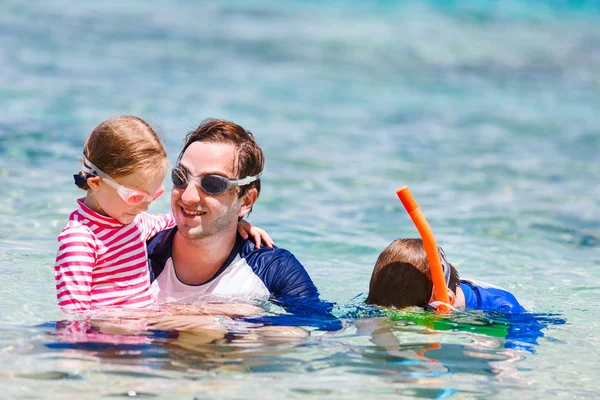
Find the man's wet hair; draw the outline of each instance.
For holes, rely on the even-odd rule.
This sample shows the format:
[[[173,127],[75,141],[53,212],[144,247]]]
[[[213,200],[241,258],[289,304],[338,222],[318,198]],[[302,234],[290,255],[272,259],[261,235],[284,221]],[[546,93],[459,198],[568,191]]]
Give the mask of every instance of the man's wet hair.
[[[264,168],[264,155],[262,150],[256,142],[252,133],[239,125],[229,121],[217,119],[205,119],[195,130],[188,133],[185,137],[183,147],[178,157],[178,162],[180,161],[188,147],[195,142],[203,142],[232,144],[235,148],[236,167],[235,171],[236,179],[239,179],[260,174]],[[240,187],[238,197],[241,198],[250,188],[256,188],[259,195],[261,188],[261,182],[260,178],[247,185]]]

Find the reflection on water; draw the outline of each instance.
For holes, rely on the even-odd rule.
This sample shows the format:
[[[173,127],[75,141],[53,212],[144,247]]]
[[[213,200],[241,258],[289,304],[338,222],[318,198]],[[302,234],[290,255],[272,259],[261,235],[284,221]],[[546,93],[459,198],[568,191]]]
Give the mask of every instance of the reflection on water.
[[[305,374],[320,376],[324,374],[368,377],[394,384],[410,384],[412,395],[430,397],[448,396],[459,391],[451,384],[453,376],[464,374],[516,384],[520,382],[519,363],[527,357],[534,357],[531,347],[510,346],[518,341],[534,347],[537,338],[543,336],[542,329],[551,324],[561,324],[565,321],[555,316],[515,315],[512,321],[504,315],[460,314],[445,317],[426,312],[397,312],[383,316],[381,310],[356,308],[352,311],[356,318],[343,318],[343,329],[336,331],[322,331],[308,327],[266,325],[223,317],[209,317],[210,323],[204,318],[194,326],[188,320],[186,330],[166,330],[150,328],[142,316],[66,320],[29,327],[17,327],[1,330],[2,378],[37,382],[58,381],[78,381],[82,384],[92,379],[114,379],[124,382],[131,378],[144,380],[144,390],[135,394],[147,396],[161,395],[162,381],[175,374],[179,378],[192,381],[228,376],[260,375],[271,377]],[[535,324],[537,336],[511,338],[511,332],[530,331]],[[120,395],[124,393],[109,386],[103,389],[106,395]],[[310,388],[299,388],[298,393],[314,394]],[[18,365],[8,368],[9,360],[22,360]]]

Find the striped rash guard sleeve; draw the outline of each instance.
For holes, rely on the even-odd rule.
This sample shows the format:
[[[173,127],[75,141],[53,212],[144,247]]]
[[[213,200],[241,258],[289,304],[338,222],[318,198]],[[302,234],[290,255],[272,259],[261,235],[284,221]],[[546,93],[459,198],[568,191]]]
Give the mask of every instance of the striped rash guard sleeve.
[[[143,232],[145,236],[142,240],[146,241],[153,237],[159,232],[165,229],[171,228],[175,226],[175,222],[174,217],[172,213],[166,214],[154,214],[141,213],[141,223]]]
[[[59,307],[65,311],[85,311],[91,309],[91,295],[92,273],[96,260],[97,248],[94,236],[89,228],[80,225],[76,226],[68,225],[61,233],[58,238],[59,243],[55,266],[54,265],[57,298]]]

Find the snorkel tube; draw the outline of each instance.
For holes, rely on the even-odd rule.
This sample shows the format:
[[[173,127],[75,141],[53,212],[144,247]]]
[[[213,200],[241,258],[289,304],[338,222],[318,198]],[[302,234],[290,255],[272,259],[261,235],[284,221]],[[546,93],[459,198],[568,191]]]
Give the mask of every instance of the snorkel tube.
[[[449,304],[449,298],[445,279],[436,242],[432,231],[429,224],[423,214],[407,186],[404,186],[397,190],[396,193],[416,227],[422,239],[429,264],[436,301],[447,304]],[[450,310],[445,304],[440,304],[437,308],[437,312],[450,312]]]

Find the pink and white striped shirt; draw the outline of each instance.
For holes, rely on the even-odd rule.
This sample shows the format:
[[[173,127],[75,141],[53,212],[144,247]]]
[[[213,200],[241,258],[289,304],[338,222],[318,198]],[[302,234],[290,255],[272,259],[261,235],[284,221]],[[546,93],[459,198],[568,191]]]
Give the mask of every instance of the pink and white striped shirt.
[[[146,241],[161,230],[174,226],[173,214],[152,215],[140,212],[131,223],[125,225],[113,218],[100,215],[83,204],[83,199],[78,199],[78,207],[70,216],[67,225],[58,237],[59,246],[55,266],[55,275],[58,305],[65,311],[85,311],[98,308],[111,307],[141,308],[155,303],[150,290],[150,276],[147,261]]]

